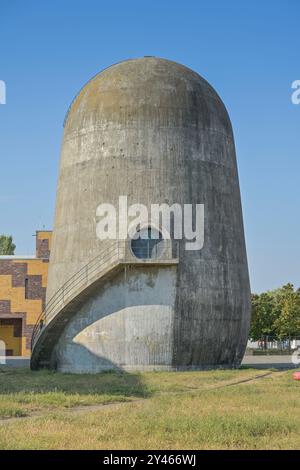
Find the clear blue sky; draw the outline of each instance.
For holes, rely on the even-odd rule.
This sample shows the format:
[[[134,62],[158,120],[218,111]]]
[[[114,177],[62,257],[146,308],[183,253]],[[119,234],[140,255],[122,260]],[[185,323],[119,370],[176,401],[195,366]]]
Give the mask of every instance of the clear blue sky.
[[[187,65],[202,75],[215,87],[227,106],[235,133],[252,290],[257,292],[277,287],[289,281],[300,287],[300,219],[299,215],[300,189],[300,107],[291,103],[291,83],[300,77],[300,0],[221,1],[187,0],[183,1],[143,0],[110,1],[92,0],[0,0],[0,80],[5,80],[7,87],[7,105],[0,105],[0,233],[13,234],[17,247],[17,254],[33,253],[35,240],[32,236],[37,228],[52,228],[63,118],[73,97],[87,80],[97,72],[113,63],[129,58],[151,55],[167,58]]]

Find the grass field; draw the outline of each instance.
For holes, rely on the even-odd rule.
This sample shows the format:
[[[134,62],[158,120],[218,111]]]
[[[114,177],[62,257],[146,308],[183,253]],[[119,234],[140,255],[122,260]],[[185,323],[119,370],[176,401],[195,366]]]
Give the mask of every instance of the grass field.
[[[260,371],[252,369],[235,370],[198,372],[162,372],[127,374],[111,373],[92,375],[59,374],[47,371],[33,372],[25,370],[0,370],[0,449],[300,449],[300,383],[292,380],[292,372]]]

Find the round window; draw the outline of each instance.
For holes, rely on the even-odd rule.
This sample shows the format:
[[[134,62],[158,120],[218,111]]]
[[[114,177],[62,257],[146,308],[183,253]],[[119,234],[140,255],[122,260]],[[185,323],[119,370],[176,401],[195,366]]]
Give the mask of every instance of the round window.
[[[163,238],[161,233],[157,230],[150,227],[149,227],[138,230],[134,237],[131,241],[131,248],[133,253],[137,258],[144,259],[158,258],[161,255],[163,247]]]

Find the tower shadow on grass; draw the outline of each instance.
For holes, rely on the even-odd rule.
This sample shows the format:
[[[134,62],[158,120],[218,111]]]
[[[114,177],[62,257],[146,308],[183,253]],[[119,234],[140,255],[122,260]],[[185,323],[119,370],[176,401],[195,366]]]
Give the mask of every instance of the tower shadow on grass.
[[[37,371],[33,371],[26,369],[2,369],[0,380],[0,396],[16,394],[34,395],[57,394],[62,393],[67,397],[76,395],[88,397],[97,395],[99,399],[106,397],[116,398],[120,397],[143,398],[148,398],[151,394],[144,383],[141,374],[137,372],[129,373],[117,368],[112,363],[111,369],[107,363],[107,371],[92,374],[88,373],[75,374],[71,373],[63,373],[44,369]]]

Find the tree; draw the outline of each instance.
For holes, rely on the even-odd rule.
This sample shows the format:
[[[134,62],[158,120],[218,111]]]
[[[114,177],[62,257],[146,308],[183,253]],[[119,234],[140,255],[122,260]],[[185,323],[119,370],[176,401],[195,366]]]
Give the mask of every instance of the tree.
[[[278,289],[260,294],[252,294],[252,315],[249,338],[255,341],[263,339],[265,350],[267,346],[268,336],[273,339],[280,339],[278,340],[288,339],[289,349],[290,347],[290,338],[300,336],[300,289],[294,291],[294,286],[289,283]]]
[[[296,336],[300,336],[300,293],[299,289],[295,291],[292,284],[288,283],[287,285],[283,286],[278,295],[277,302],[277,307],[280,312],[280,314],[275,323],[276,332],[280,338]]]
[[[250,331],[249,335],[251,339],[255,341],[259,340],[264,337],[269,336],[274,337],[276,333],[275,323],[279,315],[279,311],[276,307],[276,297],[274,296],[272,291],[266,292],[259,295],[253,293],[251,297],[252,303],[252,315],[251,322]],[[264,345],[266,349],[267,344],[265,340]]]
[[[16,247],[14,243],[13,242],[12,236],[0,235],[0,255],[13,255]]]

